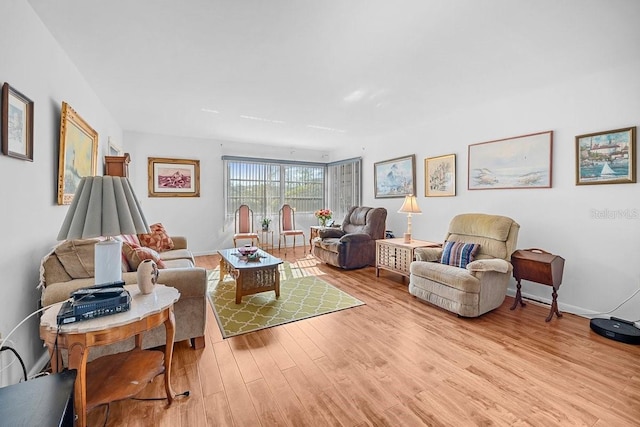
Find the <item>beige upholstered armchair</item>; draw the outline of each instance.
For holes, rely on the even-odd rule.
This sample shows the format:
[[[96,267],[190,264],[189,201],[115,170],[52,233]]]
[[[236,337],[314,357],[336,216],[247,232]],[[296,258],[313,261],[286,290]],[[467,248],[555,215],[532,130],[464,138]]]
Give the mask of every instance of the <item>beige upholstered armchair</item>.
[[[451,220],[443,248],[426,248],[416,249],[416,260],[410,264],[410,275],[409,292],[416,297],[464,317],[477,317],[500,306],[504,301],[512,270],[510,258],[516,247],[520,225],[510,218],[502,216],[475,213],[458,215]]]

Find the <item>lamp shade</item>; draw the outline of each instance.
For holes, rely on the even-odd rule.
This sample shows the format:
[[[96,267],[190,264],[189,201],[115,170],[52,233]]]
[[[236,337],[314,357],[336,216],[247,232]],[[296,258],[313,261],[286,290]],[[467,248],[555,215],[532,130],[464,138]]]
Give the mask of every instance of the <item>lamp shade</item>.
[[[82,178],[58,235],[58,240],[116,236],[123,234],[130,234],[149,233],[150,230],[137,198],[127,178],[111,176],[90,176]]]
[[[421,214],[422,212],[418,206],[416,196],[409,195],[406,196],[403,204],[398,213]]]

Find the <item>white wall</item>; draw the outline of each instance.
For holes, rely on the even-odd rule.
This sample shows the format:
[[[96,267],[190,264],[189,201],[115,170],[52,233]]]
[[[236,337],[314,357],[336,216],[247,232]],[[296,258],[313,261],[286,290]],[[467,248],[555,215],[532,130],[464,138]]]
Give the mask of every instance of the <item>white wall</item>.
[[[34,162],[29,162],[0,155],[0,175],[3,183],[0,187],[0,199],[3,203],[0,225],[3,240],[0,252],[0,297],[3,301],[0,310],[0,333],[4,337],[29,314],[38,309],[40,291],[36,289],[39,281],[39,267],[41,259],[56,243],[57,234],[67,210],[67,206],[58,206],[56,199],[60,112],[62,101],[68,102],[99,134],[98,175],[103,171],[102,161],[106,148],[108,135],[122,140],[122,130],[105,109],[85,80],[45,28],[25,0],[5,0],[0,3],[0,14],[2,21],[0,28],[0,82],[6,82],[34,101]],[[29,370],[43,351],[38,329],[38,316],[33,316],[10,337]],[[19,363],[14,362],[8,370],[0,373],[0,385],[17,383],[22,374]],[[3,361],[12,360],[7,351],[1,355]]]
[[[602,71],[581,76],[530,92],[515,93],[508,99],[487,100],[485,105],[462,107],[453,114],[394,135],[381,136],[363,151],[361,147],[347,148],[331,154],[335,159],[363,154],[364,163],[364,204],[385,207],[389,210],[388,227],[400,235],[406,228],[406,215],[396,213],[403,199],[374,199],[373,164],[378,161],[412,154],[416,154],[418,203],[424,214],[413,217],[412,226],[413,236],[418,239],[442,241],[452,215],[465,212],[482,212],[511,216],[521,225],[518,248],[542,248],[566,259],[563,281],[559,291],[560,309],[578,313],[610,311],[640,287],[639,273],[635,266],[640,260],[640,208],[638,184],[575,186],[575,135],[640,125],[640,61],[635,40],[629,40],[628,52],[632,55]],[[467,145],[548,130],[554,130],[553,153],[553,187],[549,189],[467,190]],[[424,158],[456,153],[457,159],[457,195],[453,197],[425,197],[424,180]],[[613,314],[631,320],[640,320],[640,294]],[[523,282],[523,292],[539,300],[550,301],[551,288],[530,282]],[[593,211],[613,213],[621,211],[632,215],[597,219]],[[513,295],[516,283],[512,280],[510,287]]]
[[[325,151],[309,150],[297,148],[277,147],[243,143],[146,134],[137,132],[125,132],[124,141],[125,151],[131,153],[130,178],[149,224],[161,222],[170,234],[187,236],[190,248],[197,254],[206,254],[215,253],[217,249],[232,247],[233,223],[224,224],[223,167],[221,156],[226,155],[266,159],[294,160],[324,163],[328,162],[329,154]],[[184,159],[195,159],[200,161],[200,197],[148,197],[148,157],[158,157]],[[298,228],[308,229],[312,222],[296,215],[296,224]],[[318,224],[315,219],[312,224]]]

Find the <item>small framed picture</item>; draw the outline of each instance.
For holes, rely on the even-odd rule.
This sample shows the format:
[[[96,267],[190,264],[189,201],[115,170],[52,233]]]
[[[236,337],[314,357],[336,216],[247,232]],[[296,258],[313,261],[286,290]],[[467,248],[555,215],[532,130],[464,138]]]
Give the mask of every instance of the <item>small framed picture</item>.
[[[636,175],[635,152],[636,148],[636,127],[626,128],[575,136],[576,146],[576,185],[636,183]]]
[[[149,197],[200,197],[199,160],[195,160],[164,158],[148,158],[148,183]]]
[[[2,87],[1,129],[2,149],[3,154],[16,158],[29,161],[33,161],[33,124],[34,102],[5,82]]]
[[[425,159],[425,197],[433,197],[456,196],[456,166],[455,161],[456,157],[455,153],[443,156],[428,158]]]
[[[415,154],[403,157],[378,162],[374,164],[374,182],[375,198],[402,198],[408,195],[416,195],[415,182]]]

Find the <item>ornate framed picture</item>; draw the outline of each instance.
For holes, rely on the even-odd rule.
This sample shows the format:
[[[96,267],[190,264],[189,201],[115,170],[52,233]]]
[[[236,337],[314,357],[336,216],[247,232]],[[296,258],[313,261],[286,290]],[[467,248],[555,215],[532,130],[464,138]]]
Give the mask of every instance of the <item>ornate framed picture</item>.
[[[576,136],[576,185],[636,183],[636,165],[635,161],[636,155],[636,127],[625,128]]]
[[[456,154],[450,154],[437,157],[425,158],[425,197],[435,197],[456,196],[456,166],[455,162]]]
[[[416,195],[415,179],[415,154],[407,156],[374,163],[374,174],[375,198],[401,198],[407,195]]]
[[[5,155],[16,158],[29,161],[33,161],[33,124],[34,102],[15,89],[11,87],[8,83],[4,83],[2,87],[1,118],[1,130],[0,137],[2,141],[2,151]]]
[[[148,158],[148,185],[149,197],[200,197],[200,179],[199,160],[194,160],[163,158]]]
[[[98,147],[98,133],[65,102],[63,102],[61,115],[58,178],[58,191],[57,197],[59,205],[70,205],[82,177],[96,175]]]
[[[553,131],[547,131],[538,133],[468,145],[468,190],[495,189],[515,189],[548,188],[552,187],[552,155]]]

